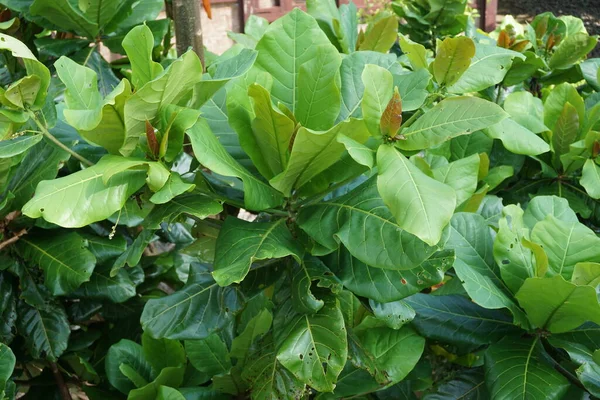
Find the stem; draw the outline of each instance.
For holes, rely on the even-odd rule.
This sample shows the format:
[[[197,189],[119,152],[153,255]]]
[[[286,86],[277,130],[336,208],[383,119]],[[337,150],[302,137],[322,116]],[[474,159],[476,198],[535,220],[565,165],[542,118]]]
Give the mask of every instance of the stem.
[[[49,365],[53,374],[61,396],[62,400],[72,400],[72,398],[68,388],[65,383],[64,379],[61,373],[58,368],[57,364],[53,362],[49,362]]]
[[[545,341],[547,340],[542,340],[542,345],[546,351],[549,357],[548,357],[552,362],[555,369],[569,380],[573,384],[581,389],[585,392],[589,392],[584,386],[572,373],[567,370],[555,360],[551,353],[548,349],[552,347]]]
[[[201,190],[197,190],[197,192],[208,197],[210,197],[216,200],[221,201],[232,206],[239,208],[246,209],[244,203],[219,195],[215,193],[206,192]],[[290,215],[288,213],[282,210],[272,209],[266,209],[262,211],[275,215],[287,217]]]
[[[434,101],[443,96],[441,93],[432,93],[427,100],[422,107],[417,110],[407,121],[402,124],[400,132],[401,132],[401,130],[410,126],[414,123],[414,121],[424,113],[423,109],[427,107],[433,103]]]
[[[496,98],[495,101],[496,104],[500,104],[501,95],[503,88],[503,87],[502,83],[499,83],[498,85]]]
[[[353,176],[349,178],[339,182],[331,186],[323,192],[320,193],[308,198],[301,202],[300,201],[300,206],[307,206],[315,203],[321,200],[329,194],[339,188],[353,181],[359,177],[362,173],[359,175]]]
[[[39,120],[34,113],[30,111],[30,115],[32,119],[36,124],[44,136],[60,148],[68,153],[72,156],[88,166],[92,166],[95,164],[79,154],[68,147],[62,143],[51,134],[47,129]]]
[[[1,243],[0,244],[0,250],[16,242],[20,239],[20,237],[26,234],[27,232],[27,230],[26,229],[22,229],[22,230],[15,234],[12,238],[8,239]]]

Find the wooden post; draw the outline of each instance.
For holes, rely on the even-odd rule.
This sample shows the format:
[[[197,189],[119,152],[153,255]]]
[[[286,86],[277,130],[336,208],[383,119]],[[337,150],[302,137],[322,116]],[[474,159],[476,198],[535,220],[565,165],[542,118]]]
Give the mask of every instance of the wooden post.
[[[175,25],[176,45],[178,55],[185,53],[191,47],[201,60],[203,67],[205,67],[204,56],[203,36],[201,22],[201,10],[202,6],[200,0],[173,0],[172,5],[173,17]]]
[[[480,16],[479,24],[479,28],[487,32],[493,31],[496,27],[496,18],[497,14],[498,0],[477,0],[477,8],[479,12]]]

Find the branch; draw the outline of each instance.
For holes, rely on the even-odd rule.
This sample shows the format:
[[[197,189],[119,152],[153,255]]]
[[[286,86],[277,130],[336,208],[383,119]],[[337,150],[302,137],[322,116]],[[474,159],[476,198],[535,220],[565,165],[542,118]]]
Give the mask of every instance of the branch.
[[[60,392],[62,400],[72,400],[71,395],[62,375],[58,368],[57,364],[53,362],[49,362],[49,365],[54,376],[55,380]]]
[[[15,234],[12,238],[8,239],[5,241],[0,243],[0,250],[16,242],[20,239],[20,237],[28,233],[26,229],[22,229],[22,230]]]

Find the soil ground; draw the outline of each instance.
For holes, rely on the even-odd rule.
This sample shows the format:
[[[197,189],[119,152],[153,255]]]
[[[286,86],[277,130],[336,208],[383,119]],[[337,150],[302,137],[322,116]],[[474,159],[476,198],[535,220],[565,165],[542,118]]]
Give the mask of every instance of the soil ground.
[[[537,14],[548,11],[553,12],[556,16],[565,15],[572,15],[582,19],[590,35],[600,35],[600,0],[498,0],[498,15],[510,14],[521,21],[529,21]],[[600,43],[591,55],[595,57],[600,57]]]

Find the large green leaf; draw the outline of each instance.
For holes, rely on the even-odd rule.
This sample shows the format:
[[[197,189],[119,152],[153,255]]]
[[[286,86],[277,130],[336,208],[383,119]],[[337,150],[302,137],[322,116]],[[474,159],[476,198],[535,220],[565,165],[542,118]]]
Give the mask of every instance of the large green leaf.
[[[6,387],[7,383],[11,376],[16,363],[16,358],[14,354],[10,348],[6,344],[0,343],[0,395],[4,396],[4,391]]]
[[[261,210],[277,206],[281,204],[283,200],[282,195],[277,191],[254,176],[233,159],[219,142],[204,119],[201,119],[187,132],[191,141],[194,154],[200,163],[211,170],[219,174],[227,176],[232,176],[240,178],[244,184],[245,202],[246,207],[251,210]]]
[[[478,348],[498,341],[507,335],[521,332],[512,322],[512,318],[505,313],[498,310],[489,310],[479,306],[461,295],[436,296],[418,293],[404,300],[418,313],[411,324],[418,330],[420,334],[429,339],[460,346],[469,350]]]
[[[285,224],[285,218],[272,222],[254,223],[231,217],[224,222],[217,240],[213,276],[216,282],[222,287],[241,282],[248,273],[253,262],[259,260],[280,258],[290,255],[301,261],[303,250],[293,238]]]
[[[441,239],[442,231],[450,220],[456,206],[456,194],[452,188],[426,175],[414,165],[394,147],[385,145],[380,147],[377,153],[377,162],[379,175],[377,181],[377,186],[383,200],[390,210],[400,227],[432,246],[437,244]]]
[[[20,302],[17,309],[18,314],[17,327],[19,334],[24,337],[26,346],[31,356],[36,359],[40,359],[44,357],[51,361],[56,361],[63,353],[67,348],[70,331],[69,323],[66,312],[61,306],[53,304],[48,304],[42,309],[31,307],[24,302]]]
[[[228,348],[219,335],[215,333],[203,339],[195,340],[187,340],[185,343],[185,350],[191,364],[198,370],[210,376],[227,373],[232,366]]]
[[[368,128],[372,135],[376,137],[381,137],[380,126],[380,120],[385,110],[393,95],[393,76],[387,69],[375,65],[367,64],[362,73],[362,80],[364,87],[364,93],[361,104],[363,117]]]
[[[403,150],[420,150],[434,146],[457,136],[468,134],[493,125],[506,118],[508,114],[497,105],[483,99],[472,97],[452,97],[442,101],[418,119],[409,127],[401,131],[403,139],[396,143]]]
[[[549,266],[548,273],[550,276],[559,275],[563,276],[566,280],[570,280],[572,275],[575,264],[586,261],[595,262],[600,262],[600,240],[595,233],[584,225],[578,222],[568,222],[562,221],[549,214],[544,220],[536,224],[531,233],[531,239],[543,247],[548,256],[549,262]]]
[[[286,195],[290,195],[293,189],[297,189],[310,182],[310,180],[340,160],[350,143],[344,139],[348,138],[360,144],[364,143],[369,137],[364,121],[353,118],[336,124],[333,128],[323,132],[314,131],[301,127],[297,132],[293,144],[288,165],[283,172],[270,180],[271,185]]]
[[[97,20],[91,20],[85,16],[84,12],[80,9],[72,1],[66,0],[49,1],[47,0],[35,0],[31,5],[30,11],[32,15],[37,15],[42,16],[54,24],[66,31],[73,31],[81,35],[90,38],[95,38],[99,29]],[[107,5],[118,3],[116,0],[108,0]],[[97,5],[103,0],[92,0],[97,9]]]
[[[473,40],[467,37],[457,37],[453,38],[449,37],[444,39],[437,49],[437,53],[435,59],[431,65],[434,77],[437,83],[441,85],[450,86],[456,83],[467,70],[471,63],[471,58],[475,56],[476,50]]]
[[[537,339],[517,339],[508,338],[489,347],[485,354],[486,383],[492,399],[503,400],[528,399],[535,400],[561,400],[569,387],[568,381],[557,371],[543,361],[540,346]]]
[[[146,172],[138,170],[126,170],[114,176],[106,184],[103,180],[103,176],[106,171],[119,165],[120,159],[116,157],[103,159],[96,165],[61,178],[49,181],[42,181],[38,186],[34,196],[23,208],[23,213],[32,218],[42,217],[47,221],[65,227],[81,227],[107,218],[122,208],[129,197],[144,185]]]
[[[321,392],[329,392],[333,390],[338,376],[346,363],[347,355],[347,339],[343,316],[336,299],[330,298],[325,301],[325,305],[318,313],[311,315],[286,315],[286,323],[281,327],[277,359],[286,368],[297,378],[304,383]],[[288,311],[289,304],[282,307],[281,313]]]
[[[524,213],[520,207],[513,205],[509,205],[503,209],[503,217],[499,221],[499,229],[494,241],[493,252],[495,260],[500,269],[501,275],[503,280],[513,293],[517,292],[527,278],[545,275],[545,270],[539,271],[539,265],[536,265],[534,254],[529,244],[529,229],[524,226],[523,217]]]
[[[31,136],[19,136],[13,139],[5,140],[0,141],[0,159],[6,158],[10,158],[20,154],[26,151],[33,146],[42,140],[43,136],[41,135],[35,135]]]
[[[452,219],[449,238],[446,244],[447,248],[454,249],[457,258],[454,265],[457,276],[463,283],[464,288],[475,303],[485,308],[494,309],[508,308],[513,314],[516,324],[522,326],[527,324],[526,316],[509,295],[510,291],[501,278],[500,271],[493,258],[493,243],[490,229],[482,216],[468,213],[456,213]]]
[[[468,68],[456,82],[448,87],[448,91],[452,93],[461,93],[477,92],[499,83],[503,80],[511,65],[514,57],[524,60],[525,56],[518,52],[502,48],[493,44],[489,45],[477,43],[475,46],[475,53]]]
[[[544,140],[528,129],[524,127],[510,118],[506,118],[500,122],[489,127],[485,131],[489,137],[502,141],[504,147],[511,152],[516,154],[531,155],[538,155],[550,151],[550,146]]]
[[[452,267],[454,260],[454,254],[450,251],[437,252],[432,255],[418,266],[408,270],[392,270],[372,267],[351,256],[347,249],[342,245],[333,253],[324,259],[326,263],[340,280],[344,286],[357,295],[369,298],[379,302],[385,303],[400,300],[427,288],[441,283],[444,278],[444,272]]]
[[[149,229],[159,229],[162,222],[170,223],[176,221],[183,215],[188,215],[200,219],[204,219],[210,216],[219,214],[223,208],[220,203],[206,196],[196,193],[191,193],[178,196],[173,198],[165,204],[159,204],[153,207],[142,224]]]
[[[326,45],[316,47],[316,53],[313,58],[301,65],[298,75],[297,90],[294,114],[298,121],[306,128],[317,130],[326,130],[332,126],[340,111],[341,101],[339,68],[341,63],[341,58],[338,52],[333,46]]]
[[[556,166],[560,165],[559,160],[561,155],[568,153],[570,149],[570,145],[576,141],[579,135],[580,127],[580,122],[576,108],[568,102],[566,102],[558,118],[557,119],[552,132],[551,142],[553,151],[554,165]]]
[[[89,279],[89,281],[85,283],[77,290],[72,294],[75,296],[93,299],[97,299],[108,300],[114,303],[122,303],[136,295],[136,286],[127,271],[123,269],[119,269],[115,275],[111,277],[111,266],[107,266],[97,267]]]
[[[532,132],[537,134],[549,130],[544,124],[544,107],[541,100],[530,93],[525,91],[512,92],[507,96],[504,102],[504,109],[514,121]]]
[[[544,123],[550,130],[554,131],[557,122],[563,112],[564,108],[567,102],[577,110],[578,120],[581,124],[585,120],[584,116],[585,112],[585,108],[583,100],[574,86],[568,83],[564,83],[554,87],[546,99],[543,105],[543,113]]]
[[[138,89],[143,87],[146,83],[151,81],[157,77],[163,71],[163,67],[158,63],[154,62],[152,58],[152,50],[154,46],[154,40],[151,29],[146,25],[141,25],[132,29],[124,38],[122,44],[127,54],[131,64],[132,71],[132,75],[131,79],[134,87]]]
[[[361,51],[355,52],[343,59],[340,70],[341,80],[342,105],[338,121],[344,120],[350,117],[354,117],[358,118],[362,116],[361,104],[365,88],[362,79],[363,70],[367,64],[373,64],[389,70],[394,75],[398,75],[402,72],[402,68],[393,54],[384,54],[368,51]]]
[[[84,282],[89,281],[96,263],[96,259],[92,253],[85,248],[85,242],[83,238],[74,232],[22,238],[19,242],[19,248],[23,257],[35,265],[39,265],[44,271],[46,285],[54,296],[64,295],[72,292]]]
[[[252,121],[252,131],[260,156],[268,166],[268,171],[261,171],[267,179],[270,179],[283,171],[288,163],[290,145],[295,126],[295,122],[286,115],[277,109],[273,107],[270,94],[266,89],[257,84],[251,84],[248,90],[248,94],[252,99],[254,113],[255,117]]]
[[[321,245],[325,247],[328,253],[338,248],[340,241],[353,256],[373,267],[400,270],[406,270],[415,268],[432,255],[437,249],[428,245],[401,228],[383,202],[377,190],[376,178],[373,177],[347,194],[334,199],[301,208],[298,217],[298,225]]]
[[[481,400],[490,398],[486,387],[484,373],[479,369],[468,369],[452,377],[452,379],[442,383],[436,389],[434,393],[429,393],[424,396],[422,400],[453,400],[457,399],[464,400]]]
[[[168,296],[149,300],[144,308],[141,318],[141,323],[145,331],[155,338],[184,339],[201,339],[205,338],[215,331],[231,323],[235,313],[240,307],[240,301],[236,287],[219,287],[204,266],[195,263],[191,263],[188,281],[182,289]]]
[[[394,86],[397,86],[401,97],[402,105],[402,111],[412,111],[421,107],[429,94],[426,88],[430,85],[431,75],[426,69],[420,69],[411,73],[394,74],[393,77]]]
[[[315,287],[328,288],[334,293],[340,293],[342,289],[341,282],[332,273],[323,262],[315,258],[306,258],[300,263],[294,266],[294,271],[292,279],[292,300],[296,311],[300,313],[311,314],[320,310],[324,306],[324,301],[316,297],[311,288],[314,282],[318,282]],[[315,293],[318,293],[318,289],[316,289]]]
[[[596,46],[598,39],[594,36],[590,36],[585,32],[579,32],[572,35],[568,35],[560,44],[556,50],[549,59],[548,64],[551,69],[562,69],[567,68],[586,56]]]
[[[585,163],[582,170],[582,175],[580,179],[581,185],[585,188],[588,195],[594,199],[600,199],[600,167],[592,159],[588,159]]]
[[[520,304],[525,310],[530,320],[534,326],[555,333],[560,333],[569,331],[588,321],[600,323],[600,306],[598,302],[595,289],[590,286],[579,286],[566,281],[562,276],[555,276],[551,278],[528,278],[516,295]]]
[[[480,157],[476,153],[470,156],[450,163],[449,164],[432,169],[433,177],[437,180],[453,188],[456,194],[457,204],[458,206],[471,197],[477,188],[478,177],[480,166]]]
[[[137,90],[133,96],[127,101],[124,108],[125,112],[125,119],[126,135],[124,143],[120,149],[121,155],[130,155],[136,147],[140,137],[145,133],[146,121],[152,121],[157,117],[159,109],[170,104],[176,104],[192,91],[194,85],[202,79],[202,66],[198,57],[193,51],[189,51],[173,62],[173,63],[160,75]]]
[[[10,343],[15,335],[15,324],[17,317],[16,307],[18,295],[16,287],[10,275],[6,272],[0,272],[0,342]],[[21,284],[21,288],[27,289],[27,284],[24,280]]]
[[[569,203],[567,199],[562,198],[555,196],[535,196],[528,204],[523,217],[525,224],[531,229],[539,222],[544,220],[549,214],[560,221],[570,223],[574,223],[579,221],[574,211],[569,207]]]
[[[387,53],[396,40],[397,38],[397,30],[398,22],[397,17],[393,15],[389,15],[378,19],[368,26],[363,39],[359,46],[359,50],[364,51],[375,51],[383,53]]]
[[[394,384],[403,380],[415,366],[419,360],[423,352],[425,345],[425,339],[416,334],[414,330],[408,327],[403,327],[397,330],[386,327],[376,327],[374,328],[362,330],[356,334],[358,340],[358,344],[365,354],[362,356],[371,358],[374,367],[386,377],[387,383]]]
[[[110,384],[121,392],[127,394],[137,387],[142,386],[152,381],[156,373],[146,359],[144,355],[142,346],[136,343],[126,339],[122,340],[111,346],[106,355],[105,362],[105,367],[106,375]]]
[[[187,364],[186,355],[183,345],[178,341],[166,339],[155,339],[145,332],[142,336],[142,344],[144,356],[148,362],[156,371],[160,371],[165,368],[174,367],[179,367]]]
[[[319,27],[315,19],[299,9],[294,9],[293,11],[278,19],[270,25],[256,47],[258,54],[255,66],[259,69],[270,73],[274,79],[271,94],[273,98],[282,103],[295,114],[302,96],[299,77],[302,65],[317,57],[321,46],[331,47],[334,52],[338,53],[325,34]]]

